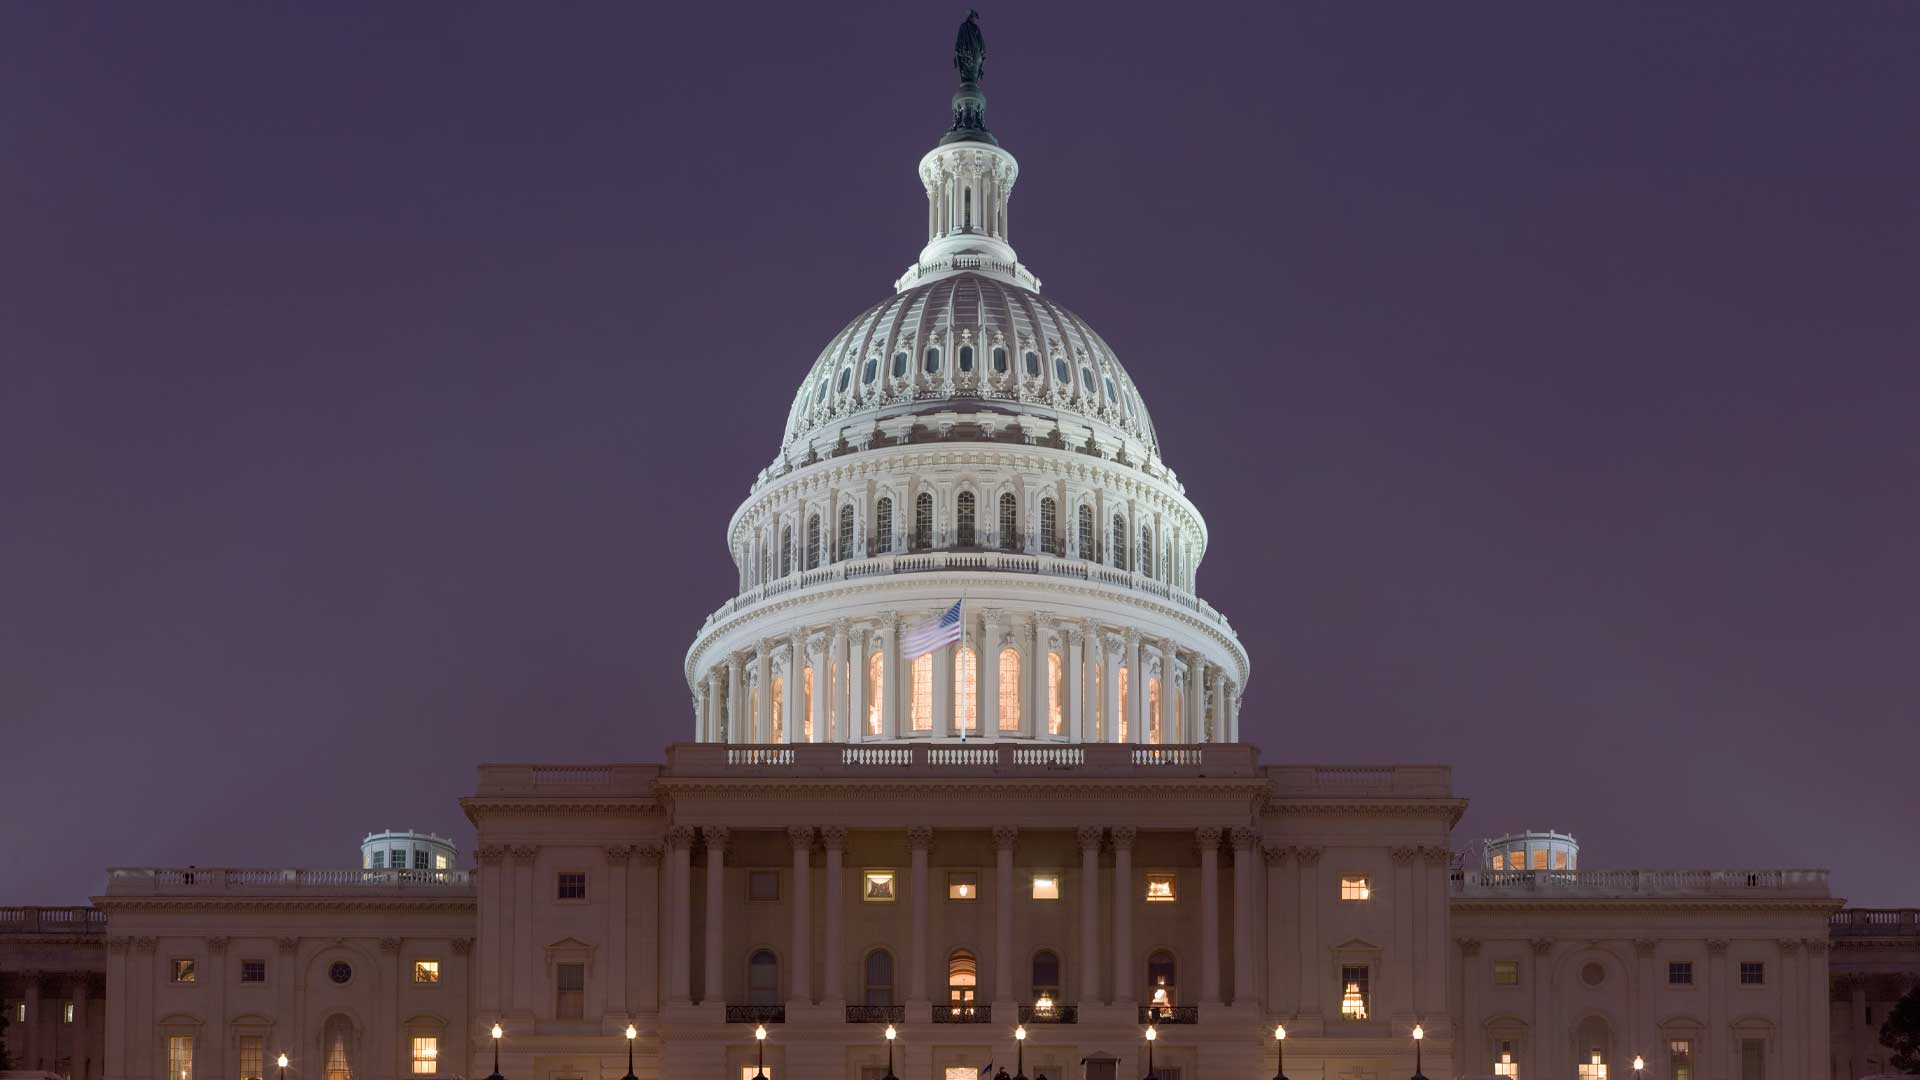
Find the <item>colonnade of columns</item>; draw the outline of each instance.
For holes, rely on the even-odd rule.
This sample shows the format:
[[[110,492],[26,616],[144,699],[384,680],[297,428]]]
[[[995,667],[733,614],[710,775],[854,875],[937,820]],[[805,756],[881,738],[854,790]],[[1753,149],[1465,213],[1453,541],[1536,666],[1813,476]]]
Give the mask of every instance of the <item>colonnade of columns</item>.
[[[10,1015],[6,1040],[15,1068],[65,1073],[75,1080],[97,1077],[102,1071],[102,1051],[94,1046],[90,1009],[99,976],[88,972],[43,971],[32,969],[13,972],[25,1018]]]
[[[937,611],[797,628],[714,663],[695,688],[696,733],[699,741],[745,743],[854,742],[921,737],[1050,738],[1074,742],[1189,743],[1238,741],[1238,686],[1223,668],[1171,639],[1084,621],[987,609],[962,612],[968,626],[962,640],[915,661],[902,654],[904,630],[938,616]]]

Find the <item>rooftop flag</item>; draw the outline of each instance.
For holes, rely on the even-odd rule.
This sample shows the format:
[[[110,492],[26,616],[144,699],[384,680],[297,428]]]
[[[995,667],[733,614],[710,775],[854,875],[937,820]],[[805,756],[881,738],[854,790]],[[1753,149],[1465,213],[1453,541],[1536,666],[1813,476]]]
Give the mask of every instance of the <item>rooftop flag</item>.
[[[936,619],[912,629],[902,639],[904,659],[909,662],[959,640],[962,636],[961,601],[957,601]]]

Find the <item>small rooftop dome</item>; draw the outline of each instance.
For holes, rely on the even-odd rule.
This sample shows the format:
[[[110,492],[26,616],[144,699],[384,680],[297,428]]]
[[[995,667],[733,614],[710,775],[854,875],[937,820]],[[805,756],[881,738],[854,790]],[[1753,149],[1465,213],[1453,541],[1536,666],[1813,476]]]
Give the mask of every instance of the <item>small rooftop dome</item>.
[[[1485,840],[1483,868],[1490,871],[1570,871],[1578,869],[1578,841],[1570,834],[1550,830],[1513,833]]]

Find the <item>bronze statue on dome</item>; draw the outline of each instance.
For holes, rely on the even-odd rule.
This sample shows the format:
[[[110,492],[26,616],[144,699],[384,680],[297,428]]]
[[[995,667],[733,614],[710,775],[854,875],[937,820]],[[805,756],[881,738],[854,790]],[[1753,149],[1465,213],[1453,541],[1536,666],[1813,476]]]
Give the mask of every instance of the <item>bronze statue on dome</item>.
[[[955,46],[954,66],[959,72],[962,83],[977,83],[983,78],[986,49],[984,38],[979,28],[977,11],[970,9],[958,31]]]

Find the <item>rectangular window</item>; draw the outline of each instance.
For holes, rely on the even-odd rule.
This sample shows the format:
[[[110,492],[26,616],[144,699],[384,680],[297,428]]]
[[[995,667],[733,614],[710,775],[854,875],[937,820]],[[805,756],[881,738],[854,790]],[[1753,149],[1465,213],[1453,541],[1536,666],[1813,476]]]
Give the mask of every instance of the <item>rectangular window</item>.
[[[436,854],[434,857],[434,870],[443,870],[449,869],[448,862],[448,858],[443,854]]]
[[[405,849],[393,849],[390,854],[389,864],[390,868],[397,869],[405,869],[407,865],[407,857]]]
[[[413,854],[413,869],[418,870],[428,870],[430,867],[429,859],[430,853],[424,850],[416,849]]]
[[[779,897],[779,873],[773,870],[750,870],[748,876],[748,899],[752,901],[777,901]]]
[[[776,1075],[773,1066],[767,1066],[762,1070],[753,1065],[746,1065],[741,1068],[741,1080],[773,1080]]]
[[[1492,969],[1494,986],[1517,986],[1520,980],[1519,971],[1519,962],[1514,960],[1494,960]]]
[[[1568,852],[1562,849],[1557,849],[1552,852],[1552,869],[1557,870],[1563,870],[1567,868],[1567,862]]]
[[[70,1001],[63,1003],[63,1017],[62,1022],[69,1024],[74,1023],[75,1011],[74,1004]]]
[[[892,902],[896,899],[895,874],[891,871],[866,871],[863,875],[862,899],[868,902]]]
[[[563,872],[558,874],[557,887],[557,898],[563,900],[578,900],[586,898],[587,881],[585,873],[575,873]]]
[[[1692,1040],[1670,1040],[1669,1045],[1669,1075],[1672,1080],[1694,1080],[1692,1049]]]
[[[196,974],[195,959],[177,958],[171,961],[171,982],[176,983],[196,983]]]
[[[943,1072],[944,1080],[976,1080],[980,1071],[973,1067],[963,1065],[961,1066],[946,1066]]]
[[[262,959],[242,959],[240,969],[240,982],[245,983],[264,983],[266,979],[266,962]]]
[[[556,965],[556,982],[557,994],[555,1016],[559,1019],[579,1019],[583,1017],[584,995],[584,965],[576,963],[564,963]]]
[[[955,871],[948,874],[948,899],[958,901],[970,901],[977,900],[979,896],[978,874],[970,871]]]
[[[1576,1074],[1579,1080],[1608,1080],[1608,1067],[1604,1061],[1601,1051],[1596,1048],[1589,1050],[1577,1067]]]
[[[1146,876],[1146,892],[1145,899],[1149,902],[1172,902],[1176,900],[1176,876],[1171,873],[1151,873]]]
[[[423,959],[414,961],[413,968],[413,982],[417,984],[437,984],[440,980],[440,963],[436,960]]]
[[[168,1080],[192,1080],[194,1041],[192,1036],[175,1035],[168,1037]]]
[[[1498,1043],[1498,1051],[1494,1065],[1493,1072],[1496,1077],[1517,1078],[1519,1074],[1518,1049],[1516,1042],[1512,1040],[1503,1040]]]
[[[1060,880],[1057,874],[1035,874],[1032,879],[1032,888],[1031,895],[1033,900],[1060,900]]]
[[[380,869],[385,869],[385,851],[376,851],[372,853],[372,859],[371,868]]]
[[[1343,876],[1340,880],[1340,899],[1347,901],[1364,901],[1370,899],[1370,884],[1368,878],[1361,876]]]
[[[412,1038],[412,1073],[429,1075],[438,1073],[438,1038],[431,1036],[423,1037],[417,1036]]]
[[[1343,966],[1341,970],[1342,993],[1340,1012],[1343,1019],[1356,1021],[1368,1019],[1370,1009],[1369,968],[1364,966]]]
[[[1668,964],[1668,980],[1670,986],[1693,986],[1693,968],[1691,962],[1674,961]]]
[[[1741,1069],[1740,1080],[1765,1080],[1765,1041],[1760,1039],[1743,1039],[1740,1044],[1741,1052]]]
[[[1544,849],[1539,849],[1531,852],[1531,869],[1536,870],[1543,870],[1548,868],[1548,852]]]
[[[1744,986],[1765,986],[1765,964],[1761,962],[1741,962],[1739,968],[1739,983]]]
[[[240,1080],[264,1080],[264,1037],[260,1035],[241,1035],[238,1039],[239,1069]]]
[[[932,693],[933,659],[931,653],[913,660],[910,669],[911,685],[911,726],[913,731],[930,731],[932,727]]]

